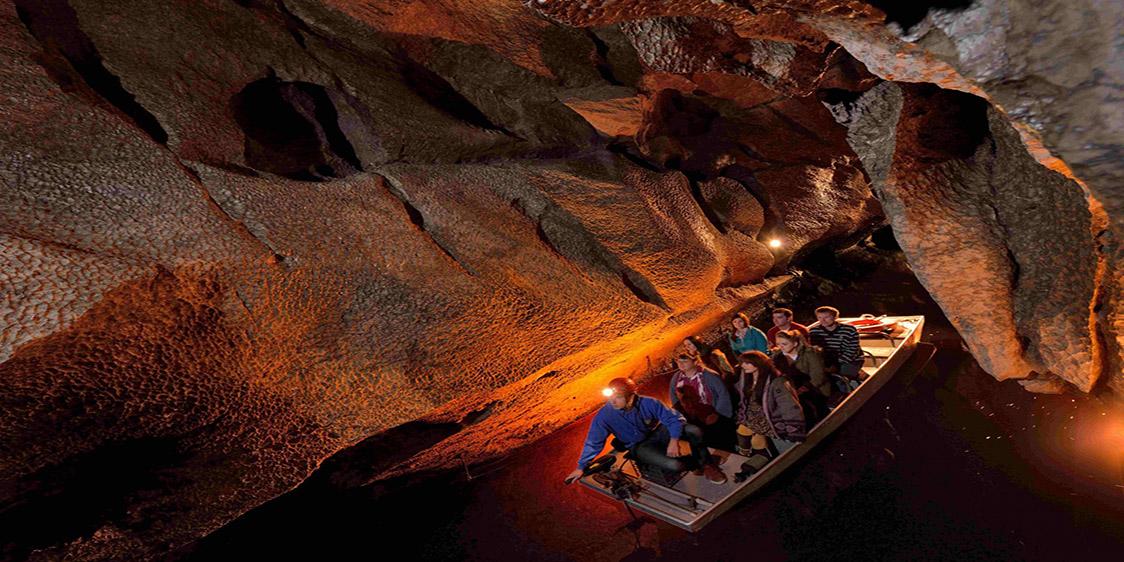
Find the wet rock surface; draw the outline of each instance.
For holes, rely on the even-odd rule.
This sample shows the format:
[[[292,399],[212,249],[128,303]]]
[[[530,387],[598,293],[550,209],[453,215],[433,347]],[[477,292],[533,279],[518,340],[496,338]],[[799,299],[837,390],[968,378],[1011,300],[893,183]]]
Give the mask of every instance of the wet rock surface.
[[[355,482],[483,462],[568,424],[596,405],[595,389],[611,374],[648,372],[683,336],[706,329],[743,306],[759,307],[798,270],[890,222],[915,270],[988,372],[1041,391],[1124,389],[1124,289],[1115,136],[1118,108],[1111,95],[1119,71],[1111,15],[1092,2],[1065,13],[1050,1],[1026,9],[998,1],[885,14],[868,2],[535,2],[403,1],[384,5],[344,0],[99,2],[18,0],[0,5],[0,169],[5,186],[0,195],[0,498],[4,556],[89,559],[158,558],[301,483],[331,453],[362,443],[353,455],[378,457],[380,431],[420,423],[426,438],[346,480]],[[1087,29],[1080,44],[1057,43],[1080,25]],[[1037,32],[1035,12],[1054,15]]]

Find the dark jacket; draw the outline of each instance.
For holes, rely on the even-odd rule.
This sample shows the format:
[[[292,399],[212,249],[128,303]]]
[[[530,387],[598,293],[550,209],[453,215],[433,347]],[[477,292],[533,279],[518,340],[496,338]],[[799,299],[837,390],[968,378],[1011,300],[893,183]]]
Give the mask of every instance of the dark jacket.
[[[797,350],[797,357],[794,362],[778,350],[772,357],[774,364],[784,374],[794,378],[794,383],[802,375],[810,380],[811,385],[825,397],[830,397],[832,389],[832,385],[825,372],[824,358],[821,350],[814,346],[801,344]]]
[[[790,441],[803,441],[807,435],[806,420],[795,387],[787,376],[773,378],[764,396],[764,408],[766,417],[778,437]]]

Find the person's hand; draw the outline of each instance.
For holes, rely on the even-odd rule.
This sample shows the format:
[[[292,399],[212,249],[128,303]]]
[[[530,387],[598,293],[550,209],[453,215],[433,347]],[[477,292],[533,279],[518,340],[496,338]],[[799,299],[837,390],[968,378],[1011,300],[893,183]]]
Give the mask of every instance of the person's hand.
[[[668,446],[666,451],[666,455],[673,458],[680,456],[679,444],[679,440],[674,438],[669,440]]]
[[[579,478],[583,475],[583,469],[576,469],[570,473],[565,477],[564,481],[566,484],[570,484]]]
[[[712,413],[706,417],[704,421],[706,425],[712,425],[718,421],[718,413]]]

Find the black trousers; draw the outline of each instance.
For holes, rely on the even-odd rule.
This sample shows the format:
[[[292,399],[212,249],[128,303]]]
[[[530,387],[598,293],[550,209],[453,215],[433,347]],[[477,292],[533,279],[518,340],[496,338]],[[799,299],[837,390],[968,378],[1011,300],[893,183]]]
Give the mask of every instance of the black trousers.
[[[709,447],[726,451],[734,451],[736,448],[736,422],[731,418],[719,415],[718,421],[708,426],[703,427],[703,432],[704,436],[703,441],[705,445]]]
[[[631,450],[635,461],[646,464],[656,466],[666,471],[675,472],[694,469],[703,465],[709,457],[709,452],[703,442],[703,432],[696,426],[689,424],[684,424],[680,439],[690,443],[691,453],[690,457],[670,457],[666,454],[670,436],[666,426],[661,425]]]

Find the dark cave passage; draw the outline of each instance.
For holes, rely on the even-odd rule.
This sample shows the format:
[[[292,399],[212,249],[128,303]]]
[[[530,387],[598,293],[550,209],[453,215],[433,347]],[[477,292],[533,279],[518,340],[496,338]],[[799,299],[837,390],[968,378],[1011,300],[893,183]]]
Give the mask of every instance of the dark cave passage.
[[[23,559],[35,550],[87,536],[106,524],[128,526],[144,518],[144,514],[130,512],[129,505],[137,499],[177,485],[174,468],[184,463],[188,455],[175,439],[155,438],[105,444],[92,451],[71,458],[64,462],[18,480],[3,482],[6,488],[22,490],[16,497],[4,503],[0,511],[0,551],[5,559]]]

